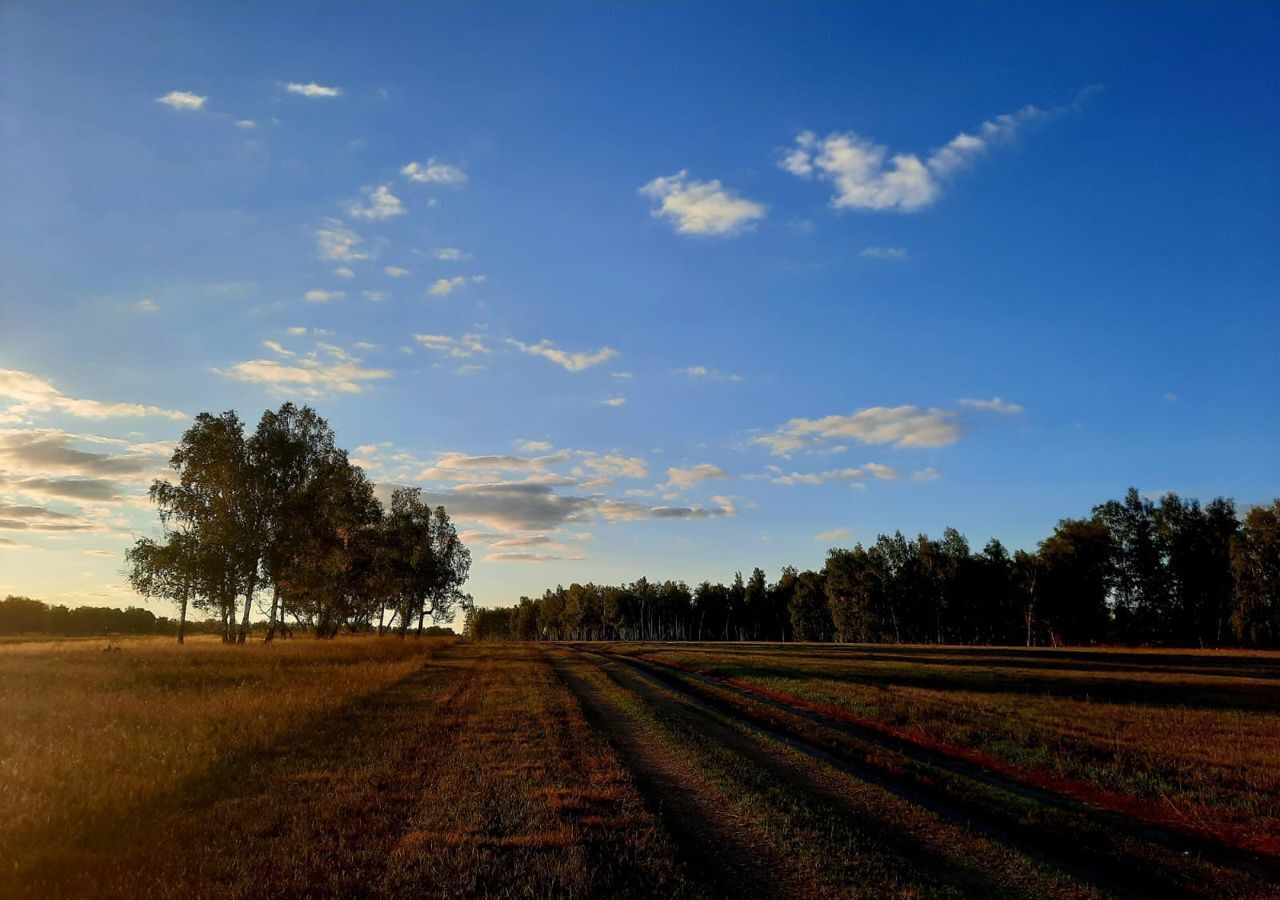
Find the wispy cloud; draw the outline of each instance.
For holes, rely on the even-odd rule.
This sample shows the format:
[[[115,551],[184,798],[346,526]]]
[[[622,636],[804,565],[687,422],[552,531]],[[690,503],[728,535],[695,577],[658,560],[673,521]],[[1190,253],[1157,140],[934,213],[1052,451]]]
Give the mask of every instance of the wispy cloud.
[[[407,211],[400,199],[391,192],[390,185],[384,184],[374,187],[362,189],[367,198],[367,205],[362,206],[358,203],[352,204],[347,210],[352,217],[368,220],[383,220],[405,214]]]
[[[858,252],[859,257],[864,258],[897,261],[903,261],[907,259],[909,254],[905,248],[897,247],[867,247]]]
[[[401,173],[414,182],[425,184],[432,184],[457,187],[465,184],[468,178],[467,173],[460,167],[441,162],[434,157],[430,157],[425,163],[411,162],[401,168]]]
[[[792,174],[804,178],[815,177],[832,184],[835,190],[830,203],[836,209],[913,212],[931,206],[941,196],[945,179],[972,165],[997,145],[1011,141],[1027,123],[1060,113],[1064,108],[1046,110],[1029,105],[1012,113],[1001,115],[982,123],[973,133],[962,132],[924,158],[912,153],[890,153],[888,148],[852,132],[833,132],[822,138],[810,130],[800,133],[792,147],[784,153],[778,165]]]
[[[703,365],[697,365],[673,370],[673,374],[683,375],[691,378],[708,380],[737,382],[742,380],[742,376],[735,373],[726,373],[714,368]]]
[[[773,433],[753,438],[751,442],[766,446],[776,455],[784,455],[799,450],[821,446],[835,440],[852,440],[864,443],[905,447],[928,448],[946,446],[958,440],[963,431],[954,411],[913,406],[863,408],[847,415],[832,415],[817,419],[794,418]]]
[[[58,412],[82,418],[99,419],[116,417],[155,416],[178,420],[188,418],[184,412],[144,404],[124,402],[106,402],[68,397],[55,388],[50,382],[33,374],[17,370],[0,369],[0,398],[7,398],[15,402],[0,411],[0,423],[20,420],[31,413],[46,412]]]
[[[599,404],[611,407],[620,407],[626,404],[626,397],[619,395],[617,395],[598,401]]]
[[[159,308],[157,304],[150,298],[143,298],[131,305],[135,311],[149,314],[158,312]]]
[[[667,470],[668,477],[667,488],[686,488],[708,480],[726,479],[732,477],[731,473],[713,464],[703,463],[686,468],[672,467]]]
[[[316,229],[315,234],[318,256],[324,260],[347,262],[365,260],[370,258],[368,251],[361,249],[363,238],[337,220],[327,219],[323,228]]]
[[[841,528],[822,532],[815,534],[813,540],[816,542],[830,542],[844,540],[852,537],[853,533],[847,529]]]
[[[390,378],[391,371],[364,367],[361,360],[340,347],[325,343],[317,343],[314,349],[304,354],[282,360],[266,359],[253,359],[238,363],[226,370],[214,370],[219,374],[232,380],[266,385],[273,393],[295,395],[316,399],[341,394],[352,394],[365,392],[368,382]]]
[[[157,102],[176,110],[187,110],[192,111],[202,109],[207,101],[207,96],[199,95],[191,92],[174,90],[156,99]]]
[[[673,175],[656,178],[640,188],[639,193],[655,200],[658,204],[650,213],[656,218],[666,218],[680,234],[704,236],[732,236],[751,229],[757,221],[765,218],[766,208],[763,204],[740,197],[733,191],[725,188],[718,180],[702,182],[689,179],[686,169]]]
[[[958,402],[963,406],[981,411],[1005,414],[1016,414],[1024,412],[1024,406],[1006,401],[997,396],[990,399],[962,399]]]
[[[410,270],[402,267],[394,266],[386,266],[384,272],[389,276],[397,278],[406,277],[411,274]]]
[[[451,278],[441,278],[436,280],[428,289],[428,293],[434,296],[448,296],[465,286],[467,280],[461,276],[455,276]]]
[[[451,262],[460,261],[468,261],[473,258],[473,254],[456,248],[445,247],[447,248],[436,248],[433,252],[434,257],[441,261],[447,261]]]
[[[339,291],[317,290],[307,291],[303,298],[309,302],[324,303],[345,298],[345,292]]]
[[[284,88],[287,92],[310,98],[336,98],[342,94],[341,88],[332,86],[324,86],[313,81],[306,83],[287,83]]]
[[[412,335],[424,348],[456,358],[468,358],[481,354],[487,354],[491,351],[484,341],[483,335],[471,333],[467,333],[458,338],[443,335],[425,334],[418,334]]]
[[[617,351],[607,346],[595,351],[570,352],[557,348],[553,343],[546,339],[532,345],[508,338],[508,343],[525,353],[542,357],[570,372],[578,372],[602,363],[617,356]]]
[[[805,473],[793,472],[788,474],[780,473],[770,476],[768,480],[776,484],[791,485],[816,485],[839,481],[861,481],[871,477],[882,480],[891,480],[899,478],[901,473],[892,467],[875,463],[869,463],[861,467],[837,469]]]

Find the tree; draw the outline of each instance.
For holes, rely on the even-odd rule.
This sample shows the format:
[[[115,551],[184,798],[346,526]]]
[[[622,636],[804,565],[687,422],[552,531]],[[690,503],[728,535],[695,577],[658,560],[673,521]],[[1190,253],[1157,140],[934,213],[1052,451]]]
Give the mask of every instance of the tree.
[[[749,625],[751,640],[759,640],[763,628],[767,627],[770,617],[768,598],[768,587],[765,572],[759,567],[755,567],[746,583],[744,593],[744,609]]]
[[[247,634],[251,605],[257,587],[262,546],[260,487],[250,459],[241,421],[233,410],[217,416],[202,412],[180,440],[169,463],[178,474],[178,483],[155,480],[149,494],[157,505],[162,525],[190,534],[200,545],[203,562],[208,565],[205,599],[223,620],[223,640],[232,641],[237,597],[244,595],[244,612],[233,638],[242,644]]]
[[[415,618],[419,635],[428,616],[436,623],[452,616],[455,607],[470,608],[472,601],[461,589],[469,574],[470,553],[462,542],[443,507],[432,508],[422,500],[421,491],[416,488],[399,488],[394,491],[383,528],[382,539],[386,555],[386,578],[394,597],[395,611],[399,619],[399,636],[405,636]]]
[[[1232,619],[1233,630],[1239,640],[1255,646],[1274,646],[1280,643],[1280,499],[1267,506],[1258,506],[1249,511],[1239,532],[1231,541],[1231,565],[1236,587],[1236,606]]]
[[[1131,486],[1123,501],[1110,501],[1093,508],[1093,518],[1108,529],[1114,549],[1114,611],[1118,635],[1133,641],[1164,641],[1167,637],[1167,626],[1170,620],[1170,594],[1166,567],[1162,564],[1166,549],[1157,523],[1154,504]]]
[[[1105,638],[1108,624],[1107,599],[1116,581],[1116,549],[1111,533],[1106,524],[1095,519],[1085,520],[1066,519],[1059,522],[1053,534],[1041,542],[1039,551],[1038,618],[1055,646],[1062,643],[1084,644],[1095,643]]]
[[[822,574],[810,571],[806,571],[798,576],[790,605],[790,618],[796,641],[830,641],[832,634],[832,624],[827,605],[825,589]]]
[[[178,644],[184,644],[188,609],[193,593],[207,591],[207,573],[201,568],[208,563],[203,559],[199,543],[191,532],[176,531],[170,533],[165,541],[158,543],[148,538],[139,539],[126,553],[127,576],[133,588],[144,596],[166,599],[176,602],[180,609],[177,637]]]

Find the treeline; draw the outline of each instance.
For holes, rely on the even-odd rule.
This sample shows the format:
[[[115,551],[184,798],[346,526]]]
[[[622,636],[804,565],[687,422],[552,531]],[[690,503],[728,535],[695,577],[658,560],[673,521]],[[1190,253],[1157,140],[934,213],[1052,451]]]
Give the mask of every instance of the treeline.
[[[822,570],[800,572],[789,566],[770,584],[760,567],[728,584],[636,581],[625,585],[574,584],[546,591],[540,599],[524,597],[513,607],[470,610],[465,632],[474,639],[675,640],[737,640],[1054,645],[1122,644],[1213,647],[1227,645],[1280,646],[1280,501],[1251,509],[1241,522],[1232,501],[1219,498],[1205,505],[1170,494],[1153,503],[1131,488],[1124,499],[1098,505],[1088,519],[1064,519],[1034,552],[1010,552],[994,538],[976,553],[961,533],[948,528],[940,539],[880,535],[872,545],[830,550]]]
[[[52,605],[24,596],[9,595],[0,601],[0,635],[36,634],[62,636],[123,635],[176,635],[178,624],[176,620],[156,615],[149,610],[138,607],[119,608],[103,607]]]
[[[216,619],[224,641],[245,642],[255,605],[265,617],[266,640],[298,626],[326,638],[343,630],[391,630],[403,637],[411,627],[422,635],[427,618],[436,623],[451,618],[456,607],[470,608],[471,598],[461,590],[470,569],[470,556],[443,507],[429,507],[417,489],[396,489],[384,510],[366,476],[336,444],[332,429],[313,409],[286,403],[276,411],[266,411],[250,435],[235,412],[198,415],[169,460],[177,480],[155,480],[150,490],[164,532],[160,539],[141,538],[126,553],[128,580],[142,595],[172,600],[179,609],[177,637],[182,642],[190,607]]]

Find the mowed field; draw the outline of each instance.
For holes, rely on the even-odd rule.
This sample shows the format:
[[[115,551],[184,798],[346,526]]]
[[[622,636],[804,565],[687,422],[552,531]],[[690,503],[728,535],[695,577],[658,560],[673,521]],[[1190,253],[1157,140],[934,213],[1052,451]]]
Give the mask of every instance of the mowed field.
[[[426,897],[1280,896],[1280,654],[751,644],[524,644],[354,638],[225,647],[215,641],[134,640],[102,653],[102,641],[22,642],[0,645],[0,897]]]

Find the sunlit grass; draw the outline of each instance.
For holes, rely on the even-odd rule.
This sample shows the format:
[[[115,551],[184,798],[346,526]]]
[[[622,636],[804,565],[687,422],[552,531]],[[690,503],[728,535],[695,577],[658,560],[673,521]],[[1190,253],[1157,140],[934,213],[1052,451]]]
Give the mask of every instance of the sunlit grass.
[[[0,857],[21,866],[38,863],[42,855],[130,824],[144,808],[241,755],[266,748],[291,729],[408,675],[449,640],[403,641],[394,639],[348,638],[331,641],[300,640],[227,646],[211,638],[195,638],[182,647],[171,639],[139,638],[116,642],[120,650],[104,652],[104,641],[27,642],[0,646]]]

